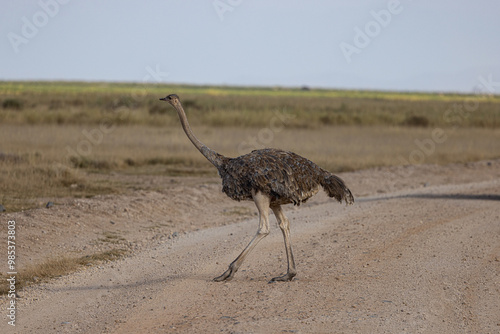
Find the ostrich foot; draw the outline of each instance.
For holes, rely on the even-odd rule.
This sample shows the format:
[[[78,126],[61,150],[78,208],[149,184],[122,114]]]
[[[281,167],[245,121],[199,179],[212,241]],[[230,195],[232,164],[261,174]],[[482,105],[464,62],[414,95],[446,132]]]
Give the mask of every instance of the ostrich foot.
[[[287,274],[280,276],[272,278],[270,282],[269,283],[277,282],[279,281],[283,282],[290,281],[296,276],[296,273],[292,272],[288,272]]]
[[[233,277],[236,271],[231,267],[229,267],[223,274],[219,276],[214,278],[213,281],[218,282],[226,281],[230,281]]]

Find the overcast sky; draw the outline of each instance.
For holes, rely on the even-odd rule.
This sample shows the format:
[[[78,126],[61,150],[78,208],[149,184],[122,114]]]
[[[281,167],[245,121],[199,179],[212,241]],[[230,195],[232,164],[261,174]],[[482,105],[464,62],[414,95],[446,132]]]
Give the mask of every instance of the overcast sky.
[[[348,89],[367,89],[471,92],[479,83],[478,78],[491,76],[494,82],[500,81],[500,0],[457,0],[321,1],[267,0],[178,0],[174,1],[146,0],[142,1],[120,0],[3,0],[0,15],[0,80],[55,80],[120,81],[267,86],[303,86]]]

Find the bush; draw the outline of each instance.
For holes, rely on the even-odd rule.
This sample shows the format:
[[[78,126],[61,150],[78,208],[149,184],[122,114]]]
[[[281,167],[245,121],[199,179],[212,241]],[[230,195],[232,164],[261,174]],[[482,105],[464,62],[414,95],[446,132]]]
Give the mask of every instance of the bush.
[[[24,159],[20,156],[16,154],[11,154],[0,152],[0,162],[12,163],[13,164],[22,162]]]
[[[427,117],[423,116],[410,116],[405,120],[403,124],[407,126],[422,127],[428,127],[430,123]]]
[[[112,101],[108,102],[106,108],[109,110],[115,110],[123,107],[133,109],[138,107],[139,103],[130,96],[120,96],[118,97],[113,99]]]
[[[196,100],[187,99],[182,102],[185,109],[194,109],[199,110],[203,108],[196,102]]]
[[[166,105],[154,104],[149,107],[149,114],[152,115],[158,114],[161,115],[165,114],[169,111]]]
[[[2,107],[5,109],[21,110],[22,108],[22,102],[16,99],[7,99],[2,102]]]
[[[103,170],[107,170],[111,168],[111,164],[109,162],[102,160],[96,160],[90,159],[83,157],[79,157],[73,156],[69,159],[74,168],[90,169]]]

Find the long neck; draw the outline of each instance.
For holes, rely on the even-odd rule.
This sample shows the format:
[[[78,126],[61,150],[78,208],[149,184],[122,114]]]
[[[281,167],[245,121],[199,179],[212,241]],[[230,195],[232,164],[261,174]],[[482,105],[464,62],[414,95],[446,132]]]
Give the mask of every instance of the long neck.
[[[215,167],[219,169],[227,158],[212,150],[202,143],[193,133],[189,124],[185,113],[181,104],[180,103],[175,105],[175,109],[176,109],[182,126],[187,136],[194,145]]]

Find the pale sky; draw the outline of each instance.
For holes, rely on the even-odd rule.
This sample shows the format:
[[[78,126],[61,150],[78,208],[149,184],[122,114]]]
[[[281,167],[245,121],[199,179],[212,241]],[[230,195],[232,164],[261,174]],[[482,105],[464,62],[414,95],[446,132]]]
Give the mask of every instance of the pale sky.
[[[479,83],[478,78],[491,76],[494,82],[500,82],[500,0],[421,0],[358,1],[296,0],[191,0],[162,1],[158,0],[131,1],[127,0],[3,0],[0,15],[0,80],[57,80],[151,82],[229,85],[286,86],[304,86],[343,89],[442,91],[471,92]]]

